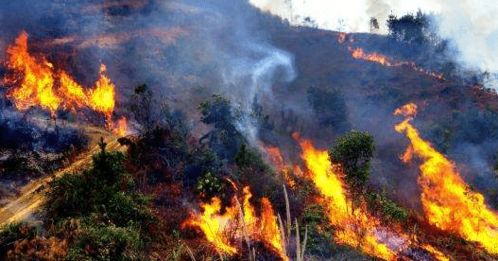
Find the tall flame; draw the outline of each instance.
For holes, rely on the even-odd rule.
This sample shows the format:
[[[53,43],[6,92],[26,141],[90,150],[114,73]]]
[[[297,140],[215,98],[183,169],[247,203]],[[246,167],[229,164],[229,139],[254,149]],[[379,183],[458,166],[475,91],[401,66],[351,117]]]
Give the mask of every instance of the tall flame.
[[[340,168],[331,164],[327,151],[318,150],[313,146],[311,141],[297,137],[302,150],[301,156],[309,172],[310,177],[321,194],[323,202],[327,208],[329,221],[334,226],[337,228],[334,238],[338,243],[360,248],[366,254],[387,260],[393,260],[396,256],[397,249],[392,249],[386,244],[380,241],[377,236],[379,232],[379,221],[369,215],[363,206],[353,210],[352,203],[347,197],[346,187],[344,184]],[[400,239],[406,236],[400,235]]]
[[[13,100],[15,106],[20,110],[25,110],[33,106],[38,105],[44,109],[49,110],[53,116],[61,102],[61,98],[57,97],[53,89],[54,80],[53,75],[53,65],[44,59],[36,59],[28,53],[28,34],[23,31],[15,41],[14,45],[8,47],[7,52],[8,55],[7,68],[24,73],[24,76],[18,88],[14,89],[8,93],[8,97]],[[15,79],[5,79],[9,82]]]
[[[89,106],[96,111],[101,112],[105,114],[107,120],[110,120],[115,104],[115,86],[105,74],[106,72],[106,66],[102,64],[100,70],[100,76],[95,85],[94,89],[89,91],[89,99],[90,103]]]
[[[408,117],[403,121],[395,126],[395,130],[400,133],[404,133],[410,141],[409,153],[418,157],[423,161],[419,168],[420,174],[418,181],[422,191],[421,200],[424,212],[429,223],[443,230],[455,233],[467,240],[480,243],[487,251],[494,254],[498,254],[498,214],[485,204],[484,196],[478,192],[471,191],[458,172],[454,164],[438,151],[427,141],[421,138],[419,132],[411,123],[412,117],[405,114]]]
[[[284,244],[282,240],[275,213],[269,200],[266,198],[261,198],[261,214],[257,217],[254,207],[250,202],[252,195],[248,186],[243,188],[243,195],[242,206],[235,195],[232,199],[232,205],[224,208],[226,209],[222,213],[221,200],[217,197],[213,197],[210,204],[201,204],[202,213],[191,213],[191,217],[185,222],[185,225],[197,227],[201,229],[208,241],[212,243],[219,252],[224,254],[231,255],[236,254],[238,251],[236,243],[246,239],[260,240],[265,243],[278,253],[283,260],[288,260],[284,248]]]
[[[17,109],[23,111],[38,106],[51,112],[53,117],[59,108],[69,109],[74,111],[81,108],[87,107],[104,114],[108,125],[110,126],[111,118],[115,105],[115,86],[111,81],[106,74],[106,69],[105,65],[101,65],[99,78],[92,89],[87,91],[79,84],[66,72],[62,70],[55,73],[53,66],[44,57],[37,59],[29,53],[28,44],[28,33],[22,32],[15,41],[7,50],[7,67],[15,73],[5,77],[5,81],[15,85],[8,93],[8,98],[12,100]]]

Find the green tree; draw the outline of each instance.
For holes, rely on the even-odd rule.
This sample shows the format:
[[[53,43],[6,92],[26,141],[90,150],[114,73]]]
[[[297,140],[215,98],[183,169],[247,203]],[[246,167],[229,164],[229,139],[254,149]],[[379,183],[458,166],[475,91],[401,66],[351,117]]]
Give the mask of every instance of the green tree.
[[[233,162],[235,156],[245,139],[237,129],[235,124],[240,120],[241,112],[232,107],[230,100],[220,95],[213,95],[211,99],[203,102],[200,104],[199,109],[201,113],[201,120],[203,123],[213,125],[214,129],[201,138],[200,143],[207,139],[210,147],[222,159],[226,159]]]
[[[335,145],[329,149],[329,155],[332,163],[340,165],[345,173],[345,178],[351,189],[352,194],[357,198],[364,192],[365,186],[368,180],[370,172],[370,162],[375,149],[374,140],[370,133],[353,130],[336,139]]]

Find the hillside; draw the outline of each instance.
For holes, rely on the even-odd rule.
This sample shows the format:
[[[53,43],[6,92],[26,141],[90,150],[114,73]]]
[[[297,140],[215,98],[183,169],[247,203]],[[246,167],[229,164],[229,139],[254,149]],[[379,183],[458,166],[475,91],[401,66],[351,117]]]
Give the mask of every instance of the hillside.
[[[242,1],[113,1],[103,2],[85,0],[69,5],[63,1],[15,1],[0,7],[1,37],[0,168],[1,194],[0,223],[0,258],[14,260],[372,260],[496,260],[498,253],[498,181],[496,177],[498,162],[498,95],[482,85],[482,73],[460,70],[444,40],[434,37],[410,38],[406,36],[348,33],[293,26]],[[30,18],[22,19],[13,14],[25,9]]]

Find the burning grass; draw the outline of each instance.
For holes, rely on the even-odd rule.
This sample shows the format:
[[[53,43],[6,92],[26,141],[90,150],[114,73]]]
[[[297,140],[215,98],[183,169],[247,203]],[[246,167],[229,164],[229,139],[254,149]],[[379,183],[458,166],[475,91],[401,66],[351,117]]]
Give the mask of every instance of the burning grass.
[[[207,240],[213,244],[218,252],[222,255],[235,255],[239,250],[241,244],[245,243],[250,245],[252,241],[259,241],[264,243],[273,250],[284,260],[288,259],[285,253],[283,239],[278,226],[277,217],[270,202],[267,198],[262,198],[260,216],[257,215],[254,207],[249,200],[253,197],[248,186],[243,188],[242,205],[236,196],[232,197],[231,206],[225,207],[222,211],[222,204],[221,199],[217,197],[212,197],[211,202],[201,204],[202,213],[192,213],[190,218],[183,225],[197,227],[201,229]]]
[[[53,118],[59,109],[65,109],[76,111],[87,108],[103,114],[109,127],[112,126],[112,115],[115,105],[115,91],[116,87],[109,78],[106,73],[106,66],[102,64],[100,70],[99,78],[96,82],[94,87],[90,89],[86,89],[79,84],[66,72],[62,70],[56,70],[53,64],[44,57],[36,57],[29,52],[28,45],[28,33],[22,32],[17,38],[13,44],[8,47],[7,52],[8,57],[7,63],[10,73],[5,77],[4,81],[13,87],[8,91],[7,96],[14,104],[17,109],[24,112],[32,107],[37,107],[50,112]]]
[[[470,189],[457,171],[455,164],[438,151],[427,141],[422,138],[417,130],[411,123],[414,113],[403,113],[404,109],[396,110],[395,114],[407,116],[405,120],[395,126],[395,130],[406,135],[410,142],[409,146],[403,157],[403,161],[408,162],[415,156],[422,160],[418,182],[422,190],[421,201],[426,218],[429,223],[442,230],[457,234],[467,240],[477,242],[490,253],[498,255],[498,213],[487,206],[483,195]],[[416,112],[416,105],[410,103],[402,108],[412,107]]]
[[[327,151],[317,150],[309,140],[302,139],[295,135],[301,147],[302,151],[301,156],[309,172],[309,177],[313,182],[320,193],[320,202],[326,206],[329,220],[332,226],[336,227],[336,231],[334,235],[334,240],[338,243],[360,248],[366,254],[387,260],[392,260],[396,257],[396,253],[402,249],[407,242],[407,238],[404,234],[397,232],[391,234],[398,238],[399,244],[391,245],[383,241],[381,235],[385,229],[380,227],[380,222],[374,217],[369,214],[364,206],[353,208],[352,202],[348,197],[342,174],[339,166],[335,166],[331,164]]]

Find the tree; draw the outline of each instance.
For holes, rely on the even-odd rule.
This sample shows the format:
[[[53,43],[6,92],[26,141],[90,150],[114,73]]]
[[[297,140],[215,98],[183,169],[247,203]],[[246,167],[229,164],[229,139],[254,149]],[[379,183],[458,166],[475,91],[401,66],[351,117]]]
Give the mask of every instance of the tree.
[[[374,17],[371,17],[370,20],[370,31],[373,32],[378,31],[380,27],[379,26],[378,20]]]
[[[375,147],[373,138],[369,133],[354,130],[336,139],[335,145],[329,149],[329,155],[332,163],[340,165],[345,174],[345,178],[351,189],[352,194],[356,196],[360,196],[364,190],[370,174],[370,163]]]
[[[233,108],[229,100],[223,96],[217,95],[213,95],[211,99],[203,102],[200,104],[199,109],[201,113],[201,121],[206,124],[210,124],[214,126],[214,129],[202,137],[199,142],[202,142],[207,139],[210,147],[222,159],[226,159],[230,161],[234,160],[235,155],[238,151],[241,145],[245,140],[241,133],[237,129],[235,124],[239,121],[241,116],[239,111]]]
[[[410,14],[405,15],[399,18],[393,15],[390,15],[387,21],[387,25],[389,29],[390,36],[397,40],[402,41],[413,43],[422,44],[428,42],[429,38],[429,31],[430,27],[429,18],[419,10],[416,15]]]

